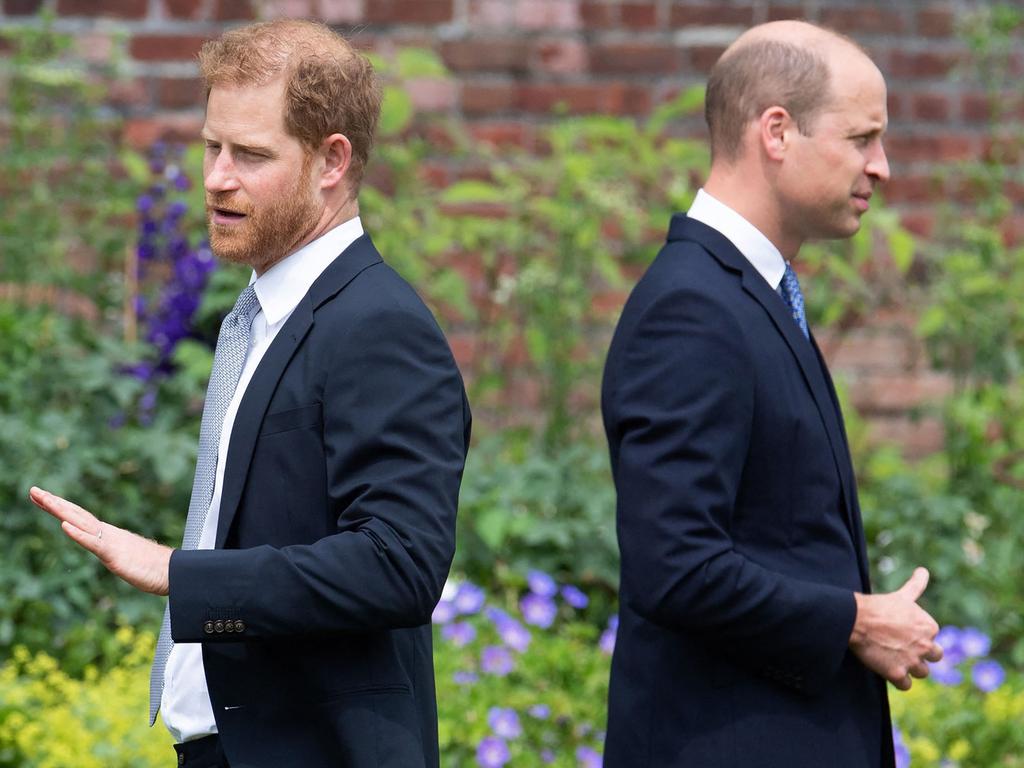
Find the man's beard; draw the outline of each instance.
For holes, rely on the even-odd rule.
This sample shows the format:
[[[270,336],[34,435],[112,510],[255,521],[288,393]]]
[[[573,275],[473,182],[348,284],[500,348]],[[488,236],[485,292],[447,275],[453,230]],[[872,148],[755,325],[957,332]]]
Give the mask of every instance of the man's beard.
[[[255,207],[250,204],[232,200],[234,193],[210,193],[207,197],[207,219],[211,249],[218,258],[232,262],[246,264],[261,273],[290,253],[315,227],[320,214],[316,199],[307,189],[308,169],[305,164],[294,188],[279,196],[274,202]],[[246,218],[237,225],[229,226],[217,225],[212,220],[212,209],[220,207],[244,214]]]

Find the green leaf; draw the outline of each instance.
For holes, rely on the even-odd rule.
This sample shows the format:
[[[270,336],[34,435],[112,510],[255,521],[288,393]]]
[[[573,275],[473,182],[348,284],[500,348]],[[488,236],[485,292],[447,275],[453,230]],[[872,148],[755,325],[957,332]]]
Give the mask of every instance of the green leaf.
[[[381,116],[378,131],[381,137],[394,137],[404,132],[411,122],[414,112],[412,100],[403,87],[393,85],[389,85],[384,88]]]
[[[410,79],[426,77],[446,77],[448,72],[440,57],[433,51],[426,48],[412,47],[400,49],[397,54],[397,71],[399,78]]]

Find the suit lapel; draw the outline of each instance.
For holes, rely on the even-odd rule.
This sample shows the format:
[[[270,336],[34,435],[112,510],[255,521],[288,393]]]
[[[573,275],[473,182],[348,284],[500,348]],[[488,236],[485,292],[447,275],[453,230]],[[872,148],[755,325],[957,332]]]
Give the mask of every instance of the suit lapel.
[[[771,287],[728,238],[713,228],[682,215],[675,215],[672,220],[668,239],[689,239],[698,243],[726,268],[740,275],[743,289],[747,294],[761,305],[783,338],[797,362],[825,428],[840,481],[846,513],[845,523],[855,538],[858,526],[855,513],[852,468],[847,451],[844,433],[839,420],[839,411],[831,393],[826,370],[812,338],[809,344],[780,295]]]
[[[271,399],[286,368],[315,322],[315,311],[325,302],[337,294],[361,271],[382,260],[369,237],[364,234],[354,242],[327,267],[296,307],[267,350],[256,369],[243,395],[233,426],[226,461],[215,548],[223,548],[237,513],[255,446]]]

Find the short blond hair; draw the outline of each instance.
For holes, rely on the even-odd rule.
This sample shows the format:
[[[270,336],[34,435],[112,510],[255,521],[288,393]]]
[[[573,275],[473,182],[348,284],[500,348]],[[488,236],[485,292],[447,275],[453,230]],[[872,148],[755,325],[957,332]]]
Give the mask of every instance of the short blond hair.
[[[352,145],[352,159],[348,173],[353,195],[357,192],[367,163],[379,120],[382,99],[380,85],[369,60],[354,49],[347,40],[323,24],[302,20],[276,20],[232,29],[217,39],[204,44],[199,54],[200,71],[207,93],[217,85],[261,85],[283,75],[285,79],[285,129],[310,151],[317,149],[324,138],[334,133],[344,134]]]

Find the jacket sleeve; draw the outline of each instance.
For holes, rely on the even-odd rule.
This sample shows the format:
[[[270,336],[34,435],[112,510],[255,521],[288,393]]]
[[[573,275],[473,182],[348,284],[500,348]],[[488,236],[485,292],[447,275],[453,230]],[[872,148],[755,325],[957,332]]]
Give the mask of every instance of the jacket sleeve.
[[[822,688],[838,673],[856,614],[852,591],[799,579],[764,568],[736,550],[730,531],[745,468],[753,421],[756,376],[743,331],[732,312],[705,293],[685,289],[663,293],[645,309],[621,345],[607,375],[604,404],[618,496],[618,531],[622,560],[623,595],[629,595],[632,609],[654,624],[695,633],[739,665],[810,692]],[[779,435],[780,451],[787,439]]]
[[[170,605],[172,636],[176,642],[220,642],[301,635],[361,632],[426,624],[439,597],[454,553],[457,498],[469,439],[469,415],[460,376],[443,335],[428,313],[397,307],[365,314],[338,332],[337,341],[323,346],[334,351],[329,360],[312,362],[327,367],[323,389],[324,443],[329,503],[337,514],[337,532],[311,544],[231,550],[175,551],[170,564]],[[218,620],[230,627],[229,631],[210,631]],[[296,482],[295,478],[281,477],[275,482]]]

